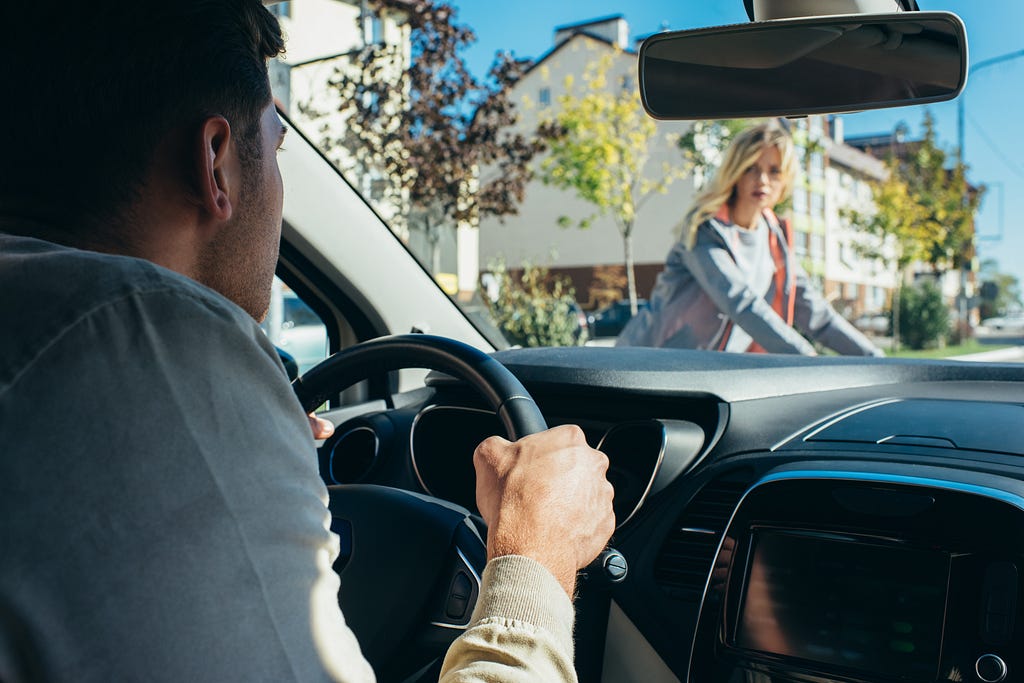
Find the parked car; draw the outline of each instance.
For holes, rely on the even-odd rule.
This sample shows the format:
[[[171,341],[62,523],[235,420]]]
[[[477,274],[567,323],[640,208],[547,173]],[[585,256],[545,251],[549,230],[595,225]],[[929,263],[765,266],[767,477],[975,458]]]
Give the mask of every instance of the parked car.
[[[890,333],[891,329],[891,319],[889,313],[866,313],[854,319],[853,323],[856,328],[863,332],[875,335],[886,335]]]
[[[1024,314],[1000,316],[982,320],[981,326],[989,330],[1000,332],[1024,332]]]
[[[438,358],[464,347],[432,338],[439,335],[491,355],[536,399],[538,420],[548,424],[577,423],[609,457],[617,520],[615,544],[630,566],[620,583],[580,582],[575,651],[580,681],[647,681],[855,683],[1022,680],[1024,654],[1024,366],[865,358],[805,357],[667,349],[546,348],[497,350],[412,256],[403,242],[299,129],[278,156],[287,189],[278,274],[318,312],[330,351],[353,372],[328,390],[324,416],[339,426],[315,455],[332,497],[333,529],[344,535],[340,603],[381,681],[436,681],[437,665],[448,644],[468,623],[484,565],[472,461],[474,446],[490,434],[523,435],[523,423],[500,419],[512,397],[499,384],[433,360],[429,376],[408,354],[414,341],[391,346],[373,339],[417,331],[424,357]],[[867,17],[757,22],[758,41],[739,29],[699,34],[695,50],[663,33],[651,38],[642,55],[676,70],[692,52],[697,63],[681,72],[644,72],[645,96],[662,118],[723,118],[862,109],[936,100],[962,86],[967,70],[965,35],[948,16],[916,14],[916,0],[892,1],[905,11],[884,19]],[[591,321],[594,336],[617,334],[627,318],[621,301]],[[425,535],[418,522],[432,522],[441,511],[459,518],[449,534]],[[374,491],[391,493],[344,512],[343,502]],[[739,79],[746,73],[772,79],[773,87],[753,89]],[[747,8],[792,8],[801,3],[760,0]],[[174,581],[198,581],[183,559]],[[713,69],[714,82],[700,82],[704,66]],[[771,59],[758,51],[776,47],[784,50]],[[412,506],[392,515],[396,498]],[[365,385],[345,390],[360,372]]]
[[[606,337],[616,337],[632,317],[629,299],[622,299],[591,314],[587,318],[591,336],[595,338]],[[637,303],[638,312],[649,307],[649,302],[645,299],[639,299]]]
[[[590,329],[590,319],[578,303],[573,303],[569,305],[569,313],[574,317],[577,324],[577,332],[575,332],[575,339],[577,343],[581,344],[588,340],[592,335]]]

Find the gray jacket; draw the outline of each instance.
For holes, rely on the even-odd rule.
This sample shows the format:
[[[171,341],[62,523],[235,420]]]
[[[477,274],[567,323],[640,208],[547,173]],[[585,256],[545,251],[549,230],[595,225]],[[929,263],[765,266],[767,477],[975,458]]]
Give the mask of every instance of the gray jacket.
[[[815,288],[790,251],[782,227],[774,220],[764,217],[782,250],[787,271],[783,280],[785,301],[793,297],[793,327],[772,308],[777,286],[775,279],[764,294],[752,291],[737,261],[733,247],[719,232],[738,229],[713,217],[699,225],[694,249],[689,249],[680,241],[673,246],[650,298],[650,307],[633,318],[617,339],[616,345],[704,349],[720,349],[735,324],[768,352],[815,355],[814,346],[801,334],[844,355],[883,355],[869,340],[834,310]]]

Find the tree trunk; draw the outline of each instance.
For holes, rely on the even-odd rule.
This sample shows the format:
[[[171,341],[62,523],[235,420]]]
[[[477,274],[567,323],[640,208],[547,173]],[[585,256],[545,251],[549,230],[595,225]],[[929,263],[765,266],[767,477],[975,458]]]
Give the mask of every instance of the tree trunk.
[[[439,240],[431,240],[431,271],[435,276],[441,271],[441,258]]]
[[[898,270],[897,280],[896,285],[893,291],[892,306],[892,325],[893,331],[891,345],[891,351],[895,352],[899,351],[900,345],[900,296],[903,285],[903,270]]]
[[[430,250],[430,273],[435,276],[440,272],[440,242],[439,227],[432,222],[429,214],[425,214],[423,221],[425,234]]]
[[[631,234],[631,229],[627,228],[623,233],[624,256],[627,281],[628,296],[630,304],[631,315],[635,316],[638,310],[636,284],[634,266],[633,248]]]

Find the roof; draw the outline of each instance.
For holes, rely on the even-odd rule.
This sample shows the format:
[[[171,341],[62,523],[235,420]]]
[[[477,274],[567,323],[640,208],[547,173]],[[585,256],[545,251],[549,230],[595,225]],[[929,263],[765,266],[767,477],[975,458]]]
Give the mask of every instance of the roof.
[[[866,148],[870,148],[890,145],[893,141],[894,137],[891,131],[886,133],[882,133],[854,136],[848,136],[844,139],[846,144],[862,149]]]
[[[524,71],[523,76],[527,75],[558,52],[566,45],[576,38],[581,37],[587,38],[615,48],[616,50],[625,54],[635,55],[636,51],[632,48],[619,48],[616,44],[605,37],[581,30],[573,33],[550,49],[539,57]]]
[[[869,176],[878,180],[885,179],[887,171],[883,161],[849,144],[838,143],[826,137],[826,150],[830,161]]]
[[[557,32],[575,29],[580,29],[591,26],[607,23],[613,21],[622,20],[625,18],[623,14],[615,14],[580,22],[567,24],[555,27],[553,31]]]
[[[415,3],[414,0],[376,0],[382,5],[402,9],[408,9],[413,7]],[[347,4],[361,6],[363,1],[364,0],[337,0]],[[264,0],[265,3],[281,1],[279,0]]]

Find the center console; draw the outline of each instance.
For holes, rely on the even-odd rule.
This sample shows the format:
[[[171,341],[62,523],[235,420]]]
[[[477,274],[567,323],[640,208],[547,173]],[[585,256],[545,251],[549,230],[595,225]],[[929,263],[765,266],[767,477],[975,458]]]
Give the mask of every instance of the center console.
[[[849,683],[1024,680],[1024,625],[1019,595],[1024,564],[1024,498],[1018,481],[987,477],[983,486],[964,479],[966,473],[927,470],[920,476],[791,468],[770,474],[751,488],[740,502],[721,541],[705,591],[692,650],[689,680],[700,683],[725,681]]]

